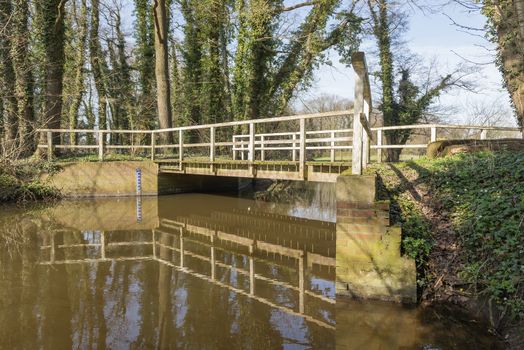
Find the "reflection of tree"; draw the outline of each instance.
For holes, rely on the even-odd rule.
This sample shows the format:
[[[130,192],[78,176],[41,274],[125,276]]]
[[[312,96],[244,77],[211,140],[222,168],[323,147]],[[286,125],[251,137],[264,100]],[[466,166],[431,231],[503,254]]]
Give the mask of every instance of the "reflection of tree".
[[[155,337],[156,321],[155,316],[158,312],[158,309],[156,301],[157,285],[157,264],[154,262],[146,262],[139,266],[136,273],[138,282],[140,280],[141,288],[139,298],[140,329],[139,330],[137,339],[133,343],[132,348],[143,349],[143,348],[152,347],[155,342]]]
[[[41,324],[43,332],[43,342],[45,348],[52,349],[65,349],[72,348],[72,340],[71,336],[74,334],[71,326],[72,316],[71,305],[69,295],[69,285],[67,282],[67,270],[65,265],[59,266],[51,266],[46,268],[45,278],[46,282],[42,287],[42,293],[44,296],[42,306],[42,319]],[[57,329],[64,336],[57,337]],[[62,239],[58,238],[58,244],[64,243]]]
[[[93,304],[96,310],[96,317],[98,333],[97,345],[97,349],[104,349],[106,346],[107,331],[107,327],[106,320],[104,312],[104,308],[106,304],[105,300],[106,280],[111,278],[110,264],[104,263],[106,264],[96,264],[96,274],[94,287],[95,291],[95,299]]]
[[[173,327],[173,321],[171,305],[171,284],[172,270],[170,267],[163,264],[159,264],[158,272],[159,276],[158,281],[158,302],[159,306],[158,313],[159,343],[159,347],[162,349],[168,349],[170,342],[170,331]],[[173,254],[172,251],[164,247],[160,246],[157,253],[161,259],[172,262],[173,258]],[[170,238],[169,236],[161,236],[159,242],[167,246],[171,245]]]

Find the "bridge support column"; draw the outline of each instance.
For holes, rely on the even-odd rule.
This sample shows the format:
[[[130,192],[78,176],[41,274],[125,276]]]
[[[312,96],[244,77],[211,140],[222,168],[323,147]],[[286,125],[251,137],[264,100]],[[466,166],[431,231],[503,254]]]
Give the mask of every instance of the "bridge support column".
[[[376,176],[365,176],[351,175],[339,177],[336,184],[337,218],[336,233],[337,237],[336,246],[336,289],[337,295],[346,296],[357,298],[414,303],[417,299],[416,288],[416,268],[414,260],[400,256],[401,230],[400,226],[390,226],[389,219],[389,202],[379,202],[375,200],[376,186]]]

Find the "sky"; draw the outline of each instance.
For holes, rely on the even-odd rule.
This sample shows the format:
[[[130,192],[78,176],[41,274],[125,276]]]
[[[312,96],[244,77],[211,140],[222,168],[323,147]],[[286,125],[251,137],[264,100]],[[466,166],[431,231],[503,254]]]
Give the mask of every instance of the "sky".
[[[461,25],[477,28],[483,28],[485,24],[485,17],[477,12],[466,13],[463,9],[456,6],[451,6],[438,13],[422,13],[418,11],[412,12],[409,23],[409,30],[405,36],[410,51],[423,57],[424,61],[437,60],[439,68],[439,73],[443,74],[454,69],[457,64],[466,63],[464,59],[483,64],[476,67],[481,71],[470,79],[475,81],[477,93],[473,93],[458,89],[443,94],[438,102],[447,107],[454,107],[447,119],[451,122],[466,122],[472,113],[472,105],[491,105],[495,104],[508,111],[507,125],[514,123],[507,91],[503,88],[501,75],[494,63],[495,46],[482,37],[483,33],[468,32],[454,25],[448,16]],[[330,53],[334,67],[322,66],[315,74],[315,83],[306,95],[305,99],[321,94],[333,94],[343,97],[353,99],[354,88],[353,70],[339,63],[336,53]],[[370,41],[364,41],[361,50],[366,52],[370,45]]]

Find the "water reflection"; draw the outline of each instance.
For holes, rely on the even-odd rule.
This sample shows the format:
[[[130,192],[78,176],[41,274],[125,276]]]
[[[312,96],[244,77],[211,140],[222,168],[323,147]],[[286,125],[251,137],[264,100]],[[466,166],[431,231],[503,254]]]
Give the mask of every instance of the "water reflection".
[[[258,202],[238,198],[204,195],[178,195],[174,197],[63,202],[50,207],[21,210],[4,206],[0,212],[0,349],[287,349],[497,349],[499,344],[467,319],[458,319],[456,310],[409,309],[393,304],[366,302],[335,302],[335,228],[320,205],[289,205]],[[310,219],[289,216],[290,212]]]
[[[0,348],[187,348],[191,349],[222,348],[335,348],[334,256],[335,232],[332,223],[295,218],[266,211],[263,204],[235,198],[196,195],[152,199],[144,198],[139,204],[133,199],[66,202],[34,213],[20,213],[3,220],[13,227],[20,222],[28,222],[20,234],[30,238],[20,243],[17,255],[1,253]]]

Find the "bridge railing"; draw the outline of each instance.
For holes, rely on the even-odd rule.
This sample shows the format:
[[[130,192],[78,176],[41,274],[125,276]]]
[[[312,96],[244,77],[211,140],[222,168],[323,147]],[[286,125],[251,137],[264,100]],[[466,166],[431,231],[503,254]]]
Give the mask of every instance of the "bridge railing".
[[[337,130],[328,130],[306,131],[305,148],[306,151],[329,151],[329,162],[336,162],[336,151],[350,151],[353,147],[351,146],[353,129],[339,129]],[[260,152],[260,160],[264,161],[268,159],[267,154],[273,151],[286,151],[290,156],[291,161],[295,162],[297,159],[297,151],[300,151],[300,132],[284,132],[282,133],[269,133],[255,134],[255,152]],[[248,158],[249,146],[249,135],[233,135],[233,160],[245,160]]]
[[[476,137],[481,139],[494,138],[496,133],[520,133],[520,129],[509,127],[428,124],[371,128],[369,120],[372,109],[372,98],[366,60],[363,52],[356,52],[351,59],[355,72],[355,96],[353,109],[349,110],[228,122],[153,130],[97,130],[41,129],[37,130],[40,134],[38,148],[47,150],[49,160],[53,159],[55,149],[71,150],[77,154],[81,152],[98,152],[98,160],[103,160],[109,153],[124,152],[147,154],[153,160],[178,163],[177,171],[183,171],[185,164],[191,162],[201,167],[208,167],[208,174],[217,174],[216,163],[232,161],[245,168],[245,175],[254,176],[258,162],[278,161],[293,164],[299,171],[292,174],[293,179],[305,179],[309,169],[307,162],[314,161],[336,163],[338,151],[339,160],[346,163],[338,167],[339,172],[351,165],[352,174],[360,174],[371,160],[371,151],[376,151],[376,157],[379,162],[383,159],[383,150],[398,149],[424,149],[431,142],[444,135],[448,138]],[[408,129],[415,130],[407,144],[387,144],[388,133]],[[453,136],[452,130],[467,130],[457,137]],[[56,139],[62,139],[58,145]],[[420,131],[425,135],[417,135]]]
[[[481,140],[505,138],[506,137],[523,138],[524,136],[520,128],[512,127],[466,125],[430,124],[419,124],[415,125],[376,127],[370,128],[376,142],[370,146],[370,150],[376,151],[376,155],[375,162],[383,162],[383,150],[395,149],[408,150],[426,150],[429,144],[438,140],[465,139],[476,139]],[[386,134],[389,132],[408,130],[413,132],[406,144],[388,144]],[[371,162],[370,153],[368,153],[367,163]]]

